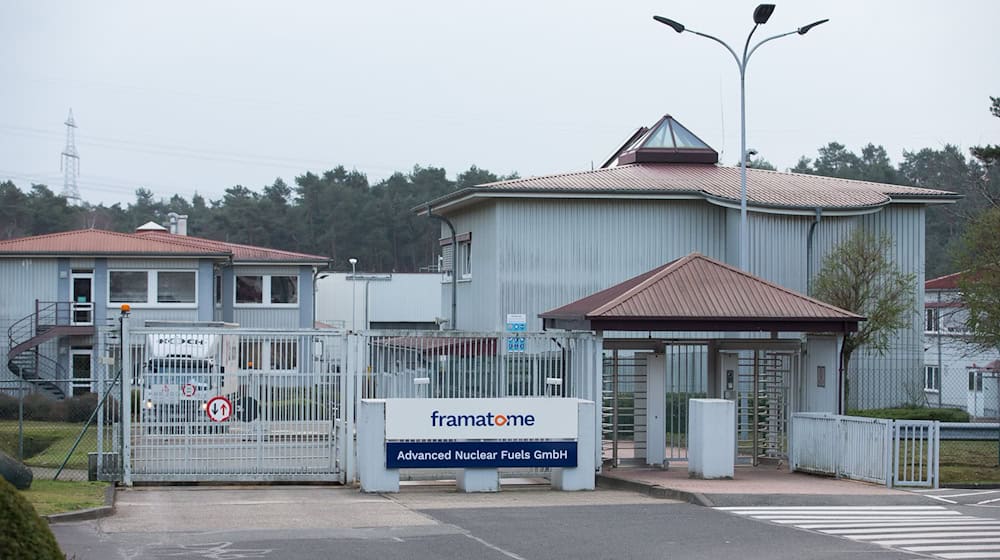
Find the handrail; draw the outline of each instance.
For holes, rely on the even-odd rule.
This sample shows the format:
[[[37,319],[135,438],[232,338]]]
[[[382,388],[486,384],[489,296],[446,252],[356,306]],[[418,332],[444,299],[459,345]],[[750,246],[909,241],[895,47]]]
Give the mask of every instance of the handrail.
[[[49,328],[72,325],[72,302],[43,302],[35,299],[35,311],[13,323],[8,329],[9,350],[37,336]],[[33,377],[25,377],[25,365],[16,363],[16,357],[25,353],[8,354],[7,364],[8,370],[25,380],[40,385],[47,385],[60,394],[66,394],[54,380],[66,379],[66,369],[63,364],[39,352],[35,348],[31,358],[34,362]],[[52,375],[42,375],[43,371]]]
[[[40,328],[44,326],[59,326],[71,324],[71,318],[72,302],[43,302],[35,299],[35,311],[13,323],[8,330],[8,338],[11,348],[37,335]]]

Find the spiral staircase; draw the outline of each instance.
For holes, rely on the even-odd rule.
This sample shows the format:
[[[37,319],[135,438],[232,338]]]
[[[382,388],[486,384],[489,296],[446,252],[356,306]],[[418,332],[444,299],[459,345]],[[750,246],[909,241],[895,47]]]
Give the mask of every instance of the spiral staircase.
[[[42,302],[35,300],[35,312],[13,323],[8,330],[9,350],[7,356],[7,368],[16,376],[34,385],[38,391],[57,399],[65,398],[70,377],[65,366],[43,351],[43,343],[68,336],[82,336],[93,335],[95,331],[92,322],[79,321],[80,317],[75,315],[78,311],[71,302]]]

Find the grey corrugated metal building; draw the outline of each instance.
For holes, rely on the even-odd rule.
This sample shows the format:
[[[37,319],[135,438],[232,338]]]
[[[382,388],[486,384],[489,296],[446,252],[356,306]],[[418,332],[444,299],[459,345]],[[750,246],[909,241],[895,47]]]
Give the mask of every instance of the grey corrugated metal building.
[[[730,264],[739,263],[740,168],[717,165],[717,153],[667,115],[649,129],[641,130],[599,170],[517,179],[467,188],[429,202],[432,213],[449,218],[457,230],[458,251],[452,251],[450,232],[442,225],[441,245],[446,270],[457,269],[457,327],[464,330],[502,330],[507,313],[527,314],[529,331],[543,327],[537,315],[588,295],[695,251]],[[928,204],[951,203],[960,197],[950,192],[842,179],[752,169],[748,171],[749,272],[797,292],[808,293],[808,278],[818,270],[825,256],[859,226],[877,234],[887,233],[895,240],[891,257],[904,272],[916,273],[919,287],[924,281],[925,210]],[[899,403],[912,388],[922,392],[923,328],[922,324],[923,292],[917,288],[912,327],[896,332],[891,351],[882,357],[861,350],[851,365],[858,367],[848,405],[865,407]],[[442,282],[442,316],[449,316],[451,301],[450,285]]]

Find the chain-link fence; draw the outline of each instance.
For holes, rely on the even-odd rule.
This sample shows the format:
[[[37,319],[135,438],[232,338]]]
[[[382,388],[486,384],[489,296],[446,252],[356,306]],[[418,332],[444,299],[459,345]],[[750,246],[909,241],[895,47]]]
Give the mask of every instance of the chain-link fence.
[[[1000,482],[1000,373],[983,368],[941,368],[935,365],[925,365],[922,370],[854,370],[848,375],[847,390],[848,413],[902,419],[923,419],[938,420],[947,424],[942,427],[940,450],[940,474],[943,483],[975,483]],[[863,406],[878,402],[878,407]]]
[[[30,467],[36,479],[81,480],[96,480],[96,453],[100,446],[107,450],[116,436],[111,428],[105,428],[103,433],[98,433],[98,410],[101,399],[96,389],[74,387],[74,396],[60,400],[37,390],[36,386],[25,380],[0,381],[0,450],[20,460]],[[100,412],[104,414],[114,414],[119,405],[112,395]],[[79,384],[80,380],[53,380]]]

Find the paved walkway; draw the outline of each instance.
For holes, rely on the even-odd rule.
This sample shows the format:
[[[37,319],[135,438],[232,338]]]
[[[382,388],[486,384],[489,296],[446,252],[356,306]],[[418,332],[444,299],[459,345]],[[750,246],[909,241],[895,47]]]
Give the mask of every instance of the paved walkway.
[[[626,488],[656,496],[683,500],[707,506],[734,505],[768,505],[778,503],[793,505],[820,502],[828,504],[833,502],[899,504],[925,503],[926,499],[907,491],[889,489],[881,485],[792,472],[783,466],[736,467],[734,479],[722,480],[705,480],[689,478],[686,466],[682,464],[668,469],[635,467],[605,468],[599,478],[599,486],[614,488]]]

